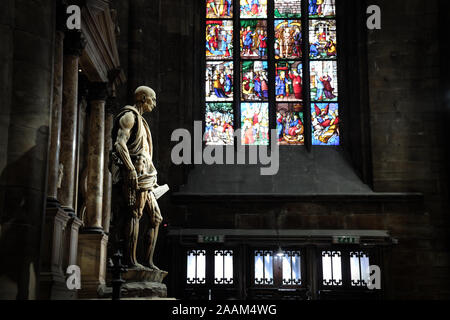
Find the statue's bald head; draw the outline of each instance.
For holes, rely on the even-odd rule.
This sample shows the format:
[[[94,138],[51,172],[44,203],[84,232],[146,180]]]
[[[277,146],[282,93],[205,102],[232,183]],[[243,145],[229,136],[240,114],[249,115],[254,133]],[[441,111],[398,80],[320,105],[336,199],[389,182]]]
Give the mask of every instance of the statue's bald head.
[[[154,90],[149,87],[143,86],[136,88],[135,94],[136,106],[140,108],[144,114],[146,112],[151,112],[156,106],[156,94]]]

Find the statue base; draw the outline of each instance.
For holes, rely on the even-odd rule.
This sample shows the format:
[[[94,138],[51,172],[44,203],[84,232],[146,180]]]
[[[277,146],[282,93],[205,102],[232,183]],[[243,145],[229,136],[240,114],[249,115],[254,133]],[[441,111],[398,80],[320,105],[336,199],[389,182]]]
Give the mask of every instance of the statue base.
[[[160,270],[153,270],[146,267],[140,267],[138,268],[130,268],[127,272],[122,275],[122,279],[128,282],[154,282],[161,283],[168,274],[168,272]]]
[[[154,270],[144,267],[140,267],[138,268],[128,269],[128,271],[122,275],[122,279],[127,282],[121,287],[121,298],[126,300],[131,299],[154,299],[167,298],[167,287],[162,282],[168,274],[168,272],[160,270]],[[109,299],[107,298],[112,298],[112,287],[106,286],[101,289],[99,293],[100,298]]]

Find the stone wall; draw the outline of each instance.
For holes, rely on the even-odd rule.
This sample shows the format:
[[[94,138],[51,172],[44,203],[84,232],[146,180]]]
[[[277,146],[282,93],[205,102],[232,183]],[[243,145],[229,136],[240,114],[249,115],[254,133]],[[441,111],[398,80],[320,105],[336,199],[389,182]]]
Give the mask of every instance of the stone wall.
[[[0,255],[2,259],[0,266],[0,299],[27,299],[36,297],[39,268],[39,258],[46,192],[47,154],[53,79],[53,47],[55,14],[53,1],[36,1],[16,0],[14,1],[2,1],[0,11],[0,38],[2,42],[0,51],[1,63],[1,81],[0,166],[0,190]]]
[[[446,297],[450,294],[448,270],[450,263],[449,248],[448,165],[446,154],[447,139],[445,130],[448,111],[442,107],[441,66],[440,54],[445,46],[448,28],[442,29],[439,24],[440,13],[446,14],[448,19],[448,12],[443,9],[439,1],[425,1],[415,0],[407,2],[395,1],[375,1],[382,9],[382,29],[369,32],[368,44],[369,64],[369,77],[372,141],[374,188],[376,192],[422,192],[425,196],[425,212],[429,215],[431,224],[422,226],[434,235],[429,250],[420,255],[416,267],[430,266],[429,274],[409,283],[418,292],[433,292],[433,298]],[[415,260],[407,259],[398,267],[414,268]],[[442,296],[434,291],[435,286],[443,286]],[[410,255],[417,249],[410,247]],[[398,224],[405,223],[399,219]]]

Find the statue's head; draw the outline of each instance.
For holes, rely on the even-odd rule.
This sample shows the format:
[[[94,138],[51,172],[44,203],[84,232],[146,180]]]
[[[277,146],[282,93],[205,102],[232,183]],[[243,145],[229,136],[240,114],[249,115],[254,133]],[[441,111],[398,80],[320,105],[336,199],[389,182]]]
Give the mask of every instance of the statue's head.
[[[154,90],[150,88],[145,86],[141,86],[136,89],[135,93],[135,97],[136,105],[142,109],[144,113],[153,111],[153,110],[156,106],[156,94]]]

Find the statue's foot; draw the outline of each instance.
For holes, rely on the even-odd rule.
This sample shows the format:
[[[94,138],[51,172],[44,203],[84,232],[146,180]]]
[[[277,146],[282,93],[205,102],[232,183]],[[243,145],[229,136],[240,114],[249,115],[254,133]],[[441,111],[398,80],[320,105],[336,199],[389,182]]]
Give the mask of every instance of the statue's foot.
[[[160,269],[152,263],[149,263],[148,266],[148,268],[154,271],[160,271]]]
[[[146,268],[142,265],[138,263],[131,265],[127,268],[130,270],[145,270]]]

